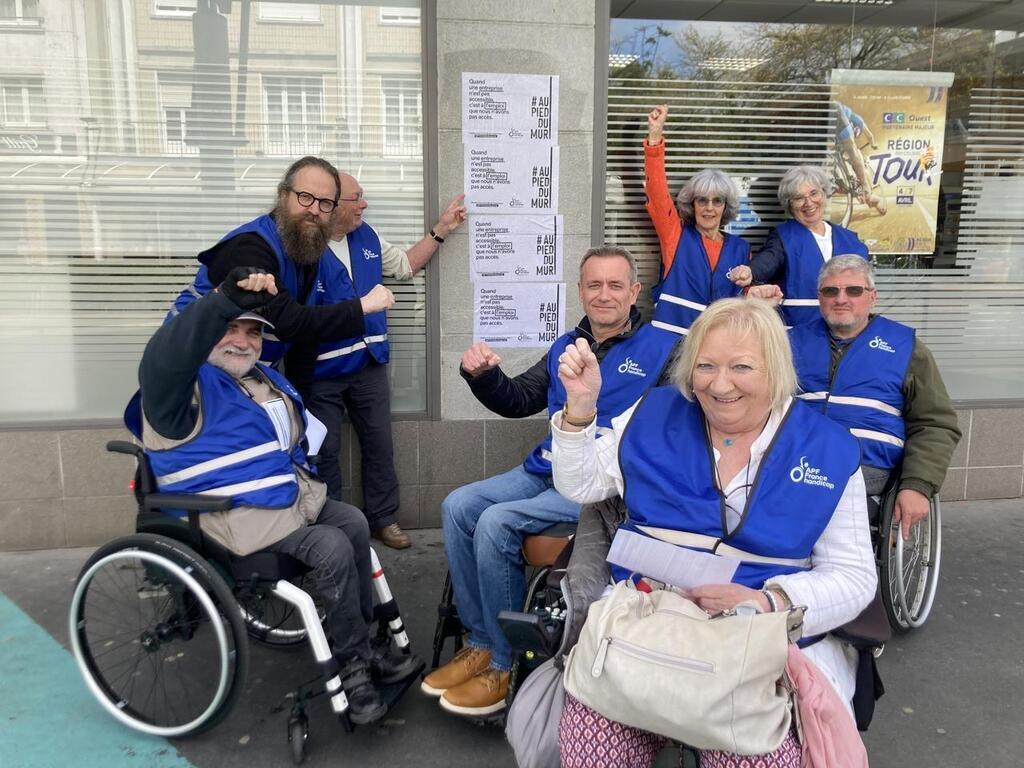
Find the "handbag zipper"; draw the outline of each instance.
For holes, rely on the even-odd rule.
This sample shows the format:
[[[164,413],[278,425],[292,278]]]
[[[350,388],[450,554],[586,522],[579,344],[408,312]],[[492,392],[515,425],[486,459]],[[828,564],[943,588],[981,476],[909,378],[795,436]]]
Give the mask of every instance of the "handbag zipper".
[[[618,651],[634,658],[673,668],[708,674],[714,673],[715,669],[713,664],[701,660],[684,657],[678,657],[656,651],[617,638],[605,637],[601,641],[591,671],[593,677],[600,677],[603,671],[609,647],[613,644]]]

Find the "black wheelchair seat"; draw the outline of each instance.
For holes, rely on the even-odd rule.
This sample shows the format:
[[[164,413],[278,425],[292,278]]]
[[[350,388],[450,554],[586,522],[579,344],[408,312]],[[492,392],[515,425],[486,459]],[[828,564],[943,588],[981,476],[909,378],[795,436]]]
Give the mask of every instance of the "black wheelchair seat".
[[[271,552],[257,552],[246,556],[230,555],[229,564],[232,577],[238,582],[291,580],[301,576],[310,570],[308,566],[287,555]]]

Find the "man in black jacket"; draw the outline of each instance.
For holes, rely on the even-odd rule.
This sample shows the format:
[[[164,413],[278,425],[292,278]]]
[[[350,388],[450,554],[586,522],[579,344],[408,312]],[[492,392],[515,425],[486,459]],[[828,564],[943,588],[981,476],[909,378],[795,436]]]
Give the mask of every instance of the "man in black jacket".
[[[522,538],[561,522],[576,523],[580,508],[555,491],[550,473],[550,433],[522,464],[505,473],[454,490],[442,503],[445,545],[460,619],[468,631],[467,646],[450,663],[428,675],[421,687],[428,694],[440,697],[441,707],[461,715],[487,715],[503,708],[513,653],[496,620],[500,610],[519,610],[525,597],[524,566],[520,550]],[[590,341],[606,376],[596,414],[566,414],[564,418],[597,421],[600,428],[610,426],[611,419],[633,404],[649,387],[656,384],[679,336],[643,323],[634,305],[640,289],[633,258],[626,249],[605,246],[589,250],[581,260],[579,288],[580,299],[586,315],[577,326],[554,343],[546,355],[527,371],[511,379],[499,368],[500,358],[484,341],[476,343],[462,355],[461,372],[479,402],[504,417],[526,417],[547,409],[549,416],[563,407],[566,395],[556,373],[564,348],[581,337]]]

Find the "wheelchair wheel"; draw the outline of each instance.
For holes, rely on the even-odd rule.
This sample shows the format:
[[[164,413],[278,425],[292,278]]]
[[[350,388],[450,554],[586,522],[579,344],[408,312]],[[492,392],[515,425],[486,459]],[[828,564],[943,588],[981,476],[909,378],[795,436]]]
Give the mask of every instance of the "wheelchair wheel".
[[[903,540],[899,522],[893,520],[894,493],[888,500],[883,515],[879,556],[882,599],[890,624],[896,633],[905,633],[924,624],[931,610],[936,593],[941,557],[941,509],[938,497],[931,497],[929,514],[912,528],[909,539]]]
[[[304,645],[308,638],[306,627],[297,608],[274,594],[268,584],[254,587],[236,588],[234,595],[242,614],[249,637],[262,645],[275,648],[296,648]],[[322,624],[325,619],[326,613],[316,593],[311,575],[305,574],[292,581],[295,585],[312,595]]]
[[[221,721],[230,711],[241,692],[248,664],[248,648],[242,616],[227,585],[212,567],[188,547],[164,536],[137,534],[112,541],[95,552],[82,568],[72,599],[69,626],[73,654],[91,692],[111,715],[134,730],[163,737],[178,737],[200,733]]]

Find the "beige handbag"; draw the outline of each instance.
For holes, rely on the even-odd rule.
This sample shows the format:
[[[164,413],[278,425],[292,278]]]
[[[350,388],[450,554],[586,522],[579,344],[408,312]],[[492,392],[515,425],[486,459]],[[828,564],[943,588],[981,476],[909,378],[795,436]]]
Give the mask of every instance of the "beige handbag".
[[[630,581],[617,582],[609,596],[592,604],[578,642],[567,659],[564,682],[565,690],[583,704],[612,720],[668,737],[698,749],[714,749],[747,755],[764,754],[778,748],[791,724],[790,692],[783,676],[791,632],[798,637],[803,611],[756,613],[751,605],[713,619],[691,601],[669,590],[638,592]]]

